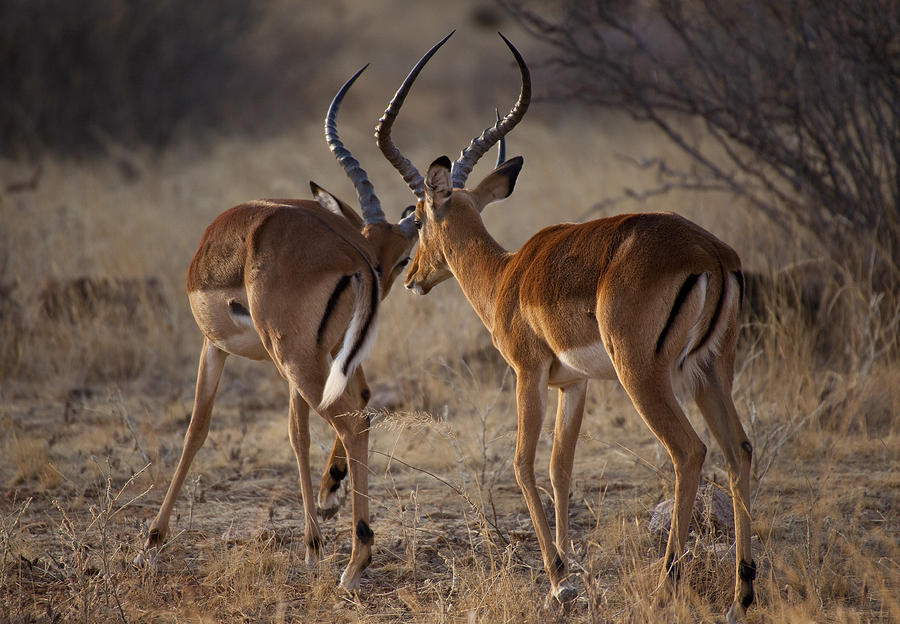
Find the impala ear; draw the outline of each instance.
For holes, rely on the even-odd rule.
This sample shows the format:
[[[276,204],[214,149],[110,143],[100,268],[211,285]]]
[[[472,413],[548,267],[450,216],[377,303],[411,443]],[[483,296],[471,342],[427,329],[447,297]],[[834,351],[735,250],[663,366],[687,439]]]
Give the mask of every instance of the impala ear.
[[[361,230],[364,226],[364,222],[360,215],[351,207],[326,190],[321,187],[314,182],[310,180],[310,187],[314,197],[321,206],[339,216],[343,216],[357,229]]]
[[[487,204],[497,200],[506,198],[513,192],[517,178],[523,165],[523,156],[516,156],[502,164],[484,178],[474,190],[473,192],[480,212]]]
[[[441,156],[430,165],[426,175],[424,184],[425,188],[425,193],[426,205],[431,205],[432,209],[442,209],[448,201],[452,191],[451,172],[452,163],[447,156]]]

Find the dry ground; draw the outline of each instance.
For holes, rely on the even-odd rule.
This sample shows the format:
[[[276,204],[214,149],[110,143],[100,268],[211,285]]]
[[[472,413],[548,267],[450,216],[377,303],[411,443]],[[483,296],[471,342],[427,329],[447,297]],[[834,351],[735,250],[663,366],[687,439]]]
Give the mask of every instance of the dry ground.
[[[223,209],[252,197],[307,196],[308,177],[351,200],[352,190],[323,145],[318,117],[265,143],[226,139],[206,146],[185,144],[158,155],[119,145],[115,157],[86,164],[45,160],[37,188],[0,196],[0,294],[10,292],[0,323],[0,621],[255,622],[718,622],[730,600],[734,571],[728,536],[701,529],[693,533],[684,589],[673,606],[657,610],[653,594],[666,537],[648,532],[649,511],[672,493],[672,466],[617,384],[593,382],[576,460],[570,515],[571,561],[582,594],[567,611],[542,608],[548,590],[530,520],[512,471],[515,423],[512,375],[493,352],[487,334],[454,283],[446,284],[424,299],[395,289],[385,307],[378,346],[366,365],[381,412],[371,437],[370,466],[375,553],[359,594],[347,595],[335,586],[350,547],[349,505],[324,525],[327,558],[315,569],[306,568],[296,466],[287,438],[287,388],[270,365],[229,359],[219,390],[210,438],[196,459],[173,518],[169,541],[155,568],[140,571],[131,565],[168,484],[189,417],[200,337],[183,294],[183,276],[204,226]],[[775,301],[766,317],[748,325],[738,360],[735,399],[755,448],[753,478],[754,554],[760,572],[750,622],[900,622],[900,368],[896,359],[897,300],[870,298],[864,283],[828,282],[830,310],[811,327]],[[513,198],[488,209],[487,226],[511,249],[546,224],[581,218],[595,202],[653,184],[653,179],[618,156],[678,158],[659,138],[626,120],[538,105],[509,139],[511,152],[525,154],[525,167]],[[452,154],[489,122],[493,104],[512,102],[518,84],[495,36],[470,27],[452,41],[462,58],[436,58],[397,125],[397,141],[421,168],[442,152]],[[374,27],[332,61],[335,86],[359,64],[375,61],[341,116],[342,137],[370,172],[391,219],[412,199],[373,146],[368,133],[410,62],[448,27],[438,24],[381,58]],[[811,259],[819,274],[840,275],[838,261],[804,257],[794,239],[772,232],[756,216],[727,197],[671,193],[647,203],[621,202],[601,211],[676,210],[697,221],[737,248],[747,267],[765,271]],[[146,302],[129,318],[42,320],[35,304],[45,277],[156,276],[169,305]],[[478,55],[497,60],[490,93],[444,90],[488,73]],[[313,416],[313,471],[322,470],[332,434]],[[552,421],[548,414],[537,460],[539,481],[547,492]],[[727,484],[720,452],[711,440],[704,478]],[[3,185],[29,177],[30,166],[4,161],[0,166]],[[332,94],[323,90],[316,105],[323,113]],[[694,412],[690,414],[702,436],[709,436]]]

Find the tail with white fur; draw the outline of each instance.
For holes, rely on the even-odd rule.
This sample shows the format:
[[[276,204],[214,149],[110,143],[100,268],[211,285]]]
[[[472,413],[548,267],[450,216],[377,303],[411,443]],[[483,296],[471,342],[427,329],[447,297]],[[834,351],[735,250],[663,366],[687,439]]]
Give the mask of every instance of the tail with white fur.
[[[381,298],[380,283],[374,270],[369,266],[369,275],[354,274],[352,278],[355,289],[355,302],[350,325],[345,333],[342,345],[332,363],[324,388],[323,395],[319,408],[324,409],[331,405],[344,391],[348,381],[362,361],[369,353],[374,344],[377,333],[377,319],[378,305]]]

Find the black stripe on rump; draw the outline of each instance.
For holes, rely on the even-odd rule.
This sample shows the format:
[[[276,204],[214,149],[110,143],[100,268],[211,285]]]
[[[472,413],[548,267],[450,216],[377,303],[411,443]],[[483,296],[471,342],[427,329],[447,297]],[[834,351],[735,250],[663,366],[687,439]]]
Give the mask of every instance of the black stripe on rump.
[[[328,322],[341,295],[347,287],[350,281],[351,275],[343,275],[339,280],[327,303],[325,311],[320,323],[317,334],[317,345],[321,345]]]
[[[657,341],[656,350],[657,355],[661,352],[665,339],[673,324],[686,298],[696,283],[700,274],[690,274],[685,281],[677,294],[676,298],[668,318]]]
[[[376,312],[379,300],[379,280],[374,270],[370,268],[373,281],[370,296],[370,302],[369,313],[357,340],[343,364],[342,371],[346,376],[351,363],[362,346],[369,332],[370,327]]]

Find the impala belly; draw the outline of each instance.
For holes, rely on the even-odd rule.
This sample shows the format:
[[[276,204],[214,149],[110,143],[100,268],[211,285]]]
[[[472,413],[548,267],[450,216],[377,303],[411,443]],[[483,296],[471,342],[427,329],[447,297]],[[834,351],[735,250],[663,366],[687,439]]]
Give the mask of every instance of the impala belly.
[[[219,348],[228,353],[256,360],[270,359],[264,347],[251,318],[243,289],[226,289],[211,291],[195,291],[189,293],[189,302],[196,321],[201,330],[208,339]]]
[[[586,345],[559,351],[550,371],[550,383],[558,384],[583,378],[606,379],[616,379],[617,375],[611,360],[601,341]]]

